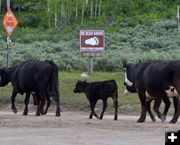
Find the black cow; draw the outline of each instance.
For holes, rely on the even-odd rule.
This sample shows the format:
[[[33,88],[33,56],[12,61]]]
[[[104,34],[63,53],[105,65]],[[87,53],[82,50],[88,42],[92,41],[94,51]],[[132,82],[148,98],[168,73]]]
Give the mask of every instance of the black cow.
[[[8,68],[0,69],[0,86],[5,86],[10,82],[12,83],[13,89],[12,95],[11,97],[12,105],[11,107],[15,114],[17,110],[14,103],[15,103],[15,98],[17,94],[18,93],[22,94],[26,93],[25,102],[24,116],[25,115],[27,115],[28,110],[28,106],[30,94],[31,92],[35,92],[38,97],[36,98],[38,99],[37,104],[37,108],[36,115],[41,115],[39,114],[43,112],[44,103],[46,98],[47,91],[48,86],[50,86],[56,105],[56,116],[60,116],[60,109],[59,94],[58,73],[58,68],[56,64],[55,64],[51,61],[46,60],[46,61],[29,60],[18,64],[16,66]]]
[[[158,61],[148,61],[144,62],[140,62],[136,64],[130,63],[128,64],[124,63],[125,79],[124,84],[126,87],[125,94],[132,93],[137,93],[137,90],[135,84],[137,84],[137,83],[141,85],[143,84],[142,79],[142,74],[146,67],[152,63],[156,63]],[[170,101],[168,99],[164,102],[165,104],[165,109],[163,114],[160,113],[159,109],[161,101],[161,99],[157,100],[155,100],[154,106],[153,108],[154,110],[157,114],[159,118],[163,121],[165,121],[166,117],[166,115],[170,106]],[[151,97],[147,96],[146,97],[146,103],[145,101],[147,108],[148,113],[149,111],[150,118],[151,118],[153,122],[155,122],[155,118],[152,112],[151,113],[151,108],[150,104],[153,99]],[[142,119],[139,119],[138,122],[143,122]],[[141,101],[141,98],[140,99]]]
[[[166,104],[165,109],[163,114],[166,115],[170,106],[169,95],[174,98],[173,99],[175,108],[175,113],[173,119],[169,122],[174,123],[177,121],[179,112],[179,102],[178,97],[173,97],[178,95],[179,93],[177,90],[178,86],[175,82],[179,81],[175,79],[179,77],[180,73],[178,69],[178,65],[180,68],[179,61],[153,61],[151,62],[145,62],[141,64],[133,64],[135,65],[130,64],[125,66],[126,75],[124,76],[126,77],[125,81],[127,85],[127,89],[133,86],[133,84],[136,91],[137,91],[141,102],[142,110],[141,115],[138,121],[139,122],[144,122],[146,114],[147,105],[146,100],[149,98],[154,98],[155,100],[155,104],[154,108],[160,117],[161,113],[159,112],[159,108],[161,100],[162,98],[165,103]],[[138,69],[136,69],[135,73],[136,72],[134,79],[132,79],[132,74],[131,72],[133,67]],[[173,65],[177,67],[175,68],[171,67],[171,65]]]
[[[143,78],[146,91],[148,95],[154,97],[157,101],[160,97],[164,100],[167,100],[169,96],[170,97],[173,97],[174,106],[175,112],[174,110],[174,115],[170,123],[176,123],[178,119],[180,111],[180,108],[179,97],[175,97],[173,96],[178,96],[180,93],[180,61],[159,61],[161,62],[151,64],[146,68],[143,74]]]
[[[74,91],[74,93],[81,93],[81,92],[85,93],[86,96],[89,101],[90,105],[91,112],[89,118],[90,119],[92,119],[93,115],[97,118],[100,119],[102,119],[107,106],[107,101],[108,97],[112,97],[114,104],[115,111],[114,120],[117,120],[118,114],[117,115],[118,109],[118,88],[115,80],[108,80],[108,81],[90,82],[82,81],[78,81],[76,84]],[[100,117],[95,113],[94,109],[98,99],[102,99],[103,101],[103,108]]]

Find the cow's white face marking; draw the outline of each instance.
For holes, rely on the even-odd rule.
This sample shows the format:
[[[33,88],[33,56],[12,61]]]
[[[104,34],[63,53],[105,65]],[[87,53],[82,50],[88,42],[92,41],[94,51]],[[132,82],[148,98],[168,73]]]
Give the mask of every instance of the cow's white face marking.
[[[129,92],[126,88],[124,91],[124,95],[129,95],[133,93]]]
[[[169,86],[169,89],[165,90],[166,93],[168,97],[173,97],[178,95],[178,93],[175,87],[173,86]]]
[[[125,82],[128,86],[132,86],[134,84],[127,78],[127,74],[126,67],[124,71],[125,71],[124,75],[125,73]]]

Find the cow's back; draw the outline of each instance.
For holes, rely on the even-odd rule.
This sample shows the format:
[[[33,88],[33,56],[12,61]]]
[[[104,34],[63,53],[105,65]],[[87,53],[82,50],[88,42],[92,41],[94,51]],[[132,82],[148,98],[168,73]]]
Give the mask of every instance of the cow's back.
[[[158,61],[144,61],[146,62],[139,63],[138,67],[137,68],[135,79],[136,89],[139,89],[137,90],[141,89],[141,90],[145,88],[145,82],[147,81],[147,77],[144,75],[146,75],[146,71],[148,72],[150,72],[146,70],[149,69],[149,67],[153,64],[160,62]]]
[[[89,83],[89,85],[87,89],[88,93],[87,91],[87,96],[96,96],[95,99],[101,99],[105,96],[109,97],[113,95],[113,93],[117,91],[117,87],[118,88],[115,80],[109,80],[107,81],[93,82]],[[89,97],[92,99],[94,98]]]
[[[41,88],[39,87],[47,87],[48,83],[50,80],[51,75],[52,71],[52,66],[48,62],[44,61],[28,60],[30,61],[26,61],[19,64],[18,65],[15,72],[14,71],[13,79],[13,83],[14,85],[18,85],[18,89],[22,92],[33,91],[38,91],[36,90]]]
[[[146,88],[150,94],[154,96],[158,96],[160,94],[164,93],[165,88],[166,88],[171,85],[173,85],[174,81],[174,77],[179,76],[180,79],[180,61],[160,61],[157,63],[155,63],[148,66],[144,72],[143,77],[143,79],[145,83]]]

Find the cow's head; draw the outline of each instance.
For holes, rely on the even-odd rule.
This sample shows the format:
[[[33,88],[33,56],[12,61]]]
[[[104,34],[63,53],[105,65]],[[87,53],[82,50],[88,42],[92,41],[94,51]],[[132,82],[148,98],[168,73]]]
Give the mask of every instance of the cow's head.
[[[124,63],[123,65],[124,71],[125,81],[124,79],[124,84],[126,88],[127,89],[123,92],[127,94],[128,93],[135,93],[136,91],[135,86],[134,82],[135,84],[135,77],[137,69],[137,65],[132,63],[126,64],[128,63]]]
[[[73,92],[75,93],[79,93],[84,92],[86,91],[88,83],[86,81],[82,81],[78,80],[75,87]]]
[[[6,86],[9,82],[7,75],[8,75],[5,70],[6,69],[0,69],[0,86],[2,87]]]

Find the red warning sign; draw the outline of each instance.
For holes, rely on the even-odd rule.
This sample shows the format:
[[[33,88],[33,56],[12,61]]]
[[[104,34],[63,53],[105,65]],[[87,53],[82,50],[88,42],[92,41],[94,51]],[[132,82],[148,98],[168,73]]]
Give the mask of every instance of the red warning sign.
[[[17,19],[16,18],[11,10],[12,9],[8,9],[8,10],[5,16],[4,17],[3,21],[5,30],[6,30],[9,37],[11,36],[16,27],[18,23]]]

